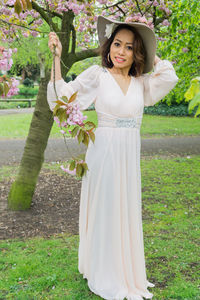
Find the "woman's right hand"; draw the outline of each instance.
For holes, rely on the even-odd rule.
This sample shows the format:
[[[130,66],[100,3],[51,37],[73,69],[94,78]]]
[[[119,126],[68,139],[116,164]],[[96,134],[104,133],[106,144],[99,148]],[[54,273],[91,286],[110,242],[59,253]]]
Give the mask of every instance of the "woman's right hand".
[[[48,45],[51,52],[54,53],[54,44],[56,48],[55,49],[56,54],[59,58],[61,57],[62,49],[62,45],[58,37],[55,32],[50,32],[49,35],[49,40]]]

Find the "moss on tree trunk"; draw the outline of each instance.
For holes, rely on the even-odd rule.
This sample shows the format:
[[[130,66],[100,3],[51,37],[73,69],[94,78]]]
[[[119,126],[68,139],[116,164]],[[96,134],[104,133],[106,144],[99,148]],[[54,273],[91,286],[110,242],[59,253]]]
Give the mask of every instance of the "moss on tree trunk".
[[[41,79],[37,100],[36,106],[33,115],[28,135],[25,146],[23,155],[20,166],[19,172],[15,181],[12,185],[9,193],[8,200],[8,208],[12,210],[25,210],[30,208],[32,199],[37,181],[38,176],[42,166],[44,159],[44,152],[46,148],[49,136],[53,122],[53,115],[48,106],[47,101],[47,84],[49,80],[49,74],[43,79]]]

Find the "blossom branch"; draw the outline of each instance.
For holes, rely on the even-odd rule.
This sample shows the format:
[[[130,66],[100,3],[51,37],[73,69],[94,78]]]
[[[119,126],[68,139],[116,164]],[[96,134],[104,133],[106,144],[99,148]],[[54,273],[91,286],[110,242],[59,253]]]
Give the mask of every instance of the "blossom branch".
[[[52,20],[52,19],[50,20],[49,16],[42,7],[40,7],[34,0],[32,3],[33,10],[34,8],[41,16],[50,26],[51,24],[53,29],[56,33],[59,30],[56,25]]]
[[[136,3],[138,10],[143,17],[144,13],[142,13],[141,8],[140,8],[138,0],[134,0],[136,1]]]

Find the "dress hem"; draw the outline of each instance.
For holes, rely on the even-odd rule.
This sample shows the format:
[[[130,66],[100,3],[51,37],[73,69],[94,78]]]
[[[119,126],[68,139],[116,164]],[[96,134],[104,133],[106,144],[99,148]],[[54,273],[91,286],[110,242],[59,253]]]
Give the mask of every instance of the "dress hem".
[[[143,300],[143,296],[146,299],[152,299],[153,295],[151,292],[147,291],[148,292],[142,292],[142,290],[140,295],[136,294],[133,294],[127,291],[127,289],[125,289],[122,291],[118,292],[116,296],[112,297],[108,297],[100,290],[99,289],[97,290],[87,277],[85,274],[79,271],[82,275],[84,279],[87,279],[89,288],[92,292],[106,300],[125,300],[123,299],[132,300]],[[152,283],[148,281],[147,282],[147,287],[154,287],[156,286]]]

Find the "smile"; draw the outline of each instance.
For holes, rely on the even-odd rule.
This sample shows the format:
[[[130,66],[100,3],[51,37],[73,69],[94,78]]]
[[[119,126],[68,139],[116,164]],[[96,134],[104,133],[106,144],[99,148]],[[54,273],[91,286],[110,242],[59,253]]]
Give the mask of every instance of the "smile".
[[[120,63],[125,61],[125,59],[119,57],[115,57],[115,60]]]

